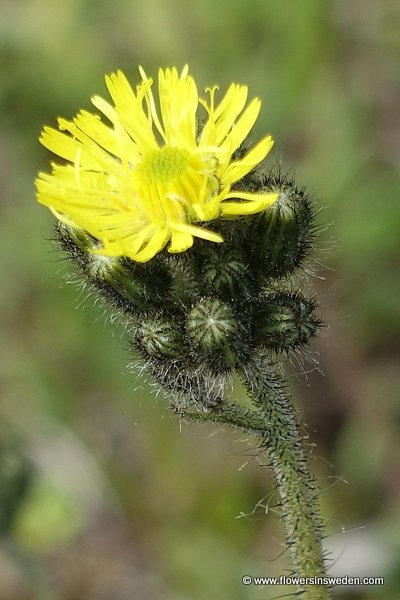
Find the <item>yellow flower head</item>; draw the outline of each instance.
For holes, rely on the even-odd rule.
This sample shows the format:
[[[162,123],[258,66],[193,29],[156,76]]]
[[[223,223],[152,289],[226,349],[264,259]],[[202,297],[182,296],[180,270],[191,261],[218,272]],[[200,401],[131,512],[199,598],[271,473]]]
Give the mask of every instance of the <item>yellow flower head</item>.
[[[121,70],[105,78],[114,106],[96,95],[91,102],[109,120],[106,125],[98,115],[82,110],[72,121],[58,119],[59,130],[45,126],[40,139],[41,143],[55,154],[67,160],[67,165],[52,164],[52,174],[40,173],[36,182],[39,202],[49,207],[59,220],[73,227],[83,229],[99,241],[91,251],[107,256],[125,256],[140,262],[148,261],[168,244],[168,252],[182,252],[192,246],[194,236],[215,242],[224,241],[220,235],[205,228],[203,224],[219,217],[257,213],[272,204],[278,198],[276,193],[253,193],[231,188],[265,158],[273,143],[271,136],[266,136],[241,158],[235,159],[234,154],[250,132],[259,114],[261,103],[256,97],[247,106],[247,86],[232,84],[218,105],[214,98],[217,87],[206,90],[207,99],[199,98],[197,87],[186,66],[179,75],[175,68],[159,70],[157,104],[152,91],[153,82],[140,67],[142,80],[135,93]],[[200,104],[205,110],[204,125],[199,129],[196,115]]]

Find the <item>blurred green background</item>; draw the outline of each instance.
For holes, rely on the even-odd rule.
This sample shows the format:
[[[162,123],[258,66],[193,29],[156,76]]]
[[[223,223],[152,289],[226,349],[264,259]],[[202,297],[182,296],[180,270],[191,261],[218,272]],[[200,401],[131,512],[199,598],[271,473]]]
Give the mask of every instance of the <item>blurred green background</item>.
[[[106,96],[103,74],[121,67],[135,83],[139,63],[152,75],[161,66],[189,64],[200,88],[218,82],[223,90],[232,80],[249,84],[251,94],[263,98],[263,108],[254,137],[271,131],[277,142],[269,165],[280,159],[315,196],[322,227],[311,267],[318,276],[313,281],[327,326],[302,364],[295,363],[291,370],[294,394],[308,428],[312,467],[321,490],[321,503],[328,530],[326,548],[335,558],[330,572],[338,575],[385,576],[386,586],[335,589],[338,598],[395,600],[400,594],[400,415],[399,392],[400,310],[399,251],[400,211],[399,190],[400,6],[397,0],[304,0],[300,2],[260,0],[204,0],[186,4],[178,0],[0,0],[0,30],[1,327],[0,484],[0,600],[248,600],[279,597],[284,588],[243,587],[241,576],[288,573],[282,528],[274,511],[273,481],[250,440],[233,431],[179,423],[134,372],[128,372],[127,340],[78,287],[64,283],[70,269],[51,244],[52,220],[50,213],[35,203],[33,181],[38,169],[48,169],[49,155],[36,141],[42,124],[54,124],[57,116],[72,117],[96,93]]]

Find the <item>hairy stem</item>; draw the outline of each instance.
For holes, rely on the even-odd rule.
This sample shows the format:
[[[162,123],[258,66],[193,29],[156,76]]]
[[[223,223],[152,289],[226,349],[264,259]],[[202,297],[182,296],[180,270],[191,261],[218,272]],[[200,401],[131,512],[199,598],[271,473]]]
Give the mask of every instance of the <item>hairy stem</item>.
[[[220,405],[203,411],[190,410],[180,407],[176,409],[181,416],[189,420],[199,422],[211,422],[227,424],[247,431],[258,432],[260,435],[264,433],[265,427],[265,419],[261,414],[230,403],[224,403]]]
[[[239,374],[257,411],[250,410],[239,405],[225,402],[209,407],[202,412],[180,407],[177,411],[185,418],[201,422],[211,421],[228,424],[253,433],[261,439],[261,447],[267,451],[276,482],[288,546],[292,561],[294,577],[311,578],[324,578],[326,573],[322,548],[321,520],[318,511],[317,494],[312,476],[309,470],[302,444],[302,440],[293,405],[286,392],[284,383],[268,362],[265,356],[256,356],[240,367]],[[324,585],[298,584],[297,591],[304,600],[329,600],[331,596],[329,587]]]
[[[268,363],[265,357],[256,356],[241,367],[240,374],[248,393],[264,418],[265,426],[262,436],[262,446],[267,450],[276,482],[288,546],[292,561],[294,577],[325,577],[326,573],[321,542],[322,538],[322,527],[317,505],[317,496],[312,475],[309,470],[302,444],[302,440],[295,414],[295,410],[285,390],[284,384]],[[329,588],[323,585],[298,585],[297,590],[305,600],[328,600],[331,596]]]

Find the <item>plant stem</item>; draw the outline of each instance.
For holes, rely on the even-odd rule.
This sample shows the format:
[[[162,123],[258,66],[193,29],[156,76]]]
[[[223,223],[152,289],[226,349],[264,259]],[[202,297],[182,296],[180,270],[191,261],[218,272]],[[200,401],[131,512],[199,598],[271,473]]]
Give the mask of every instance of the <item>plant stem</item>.
[[[210,421],[228,424],[251,432],[260,437],[262,446],[269,455],[278,491],[288,547],[292,561],[292,576],[306,578],[323,578],[327,576],[322,548],[322,526],[318,511],[317,492],[314,486],[314,480],[309,470],[302,443],[302,439],[296,416],[296,412],[286,391],[284,382],[269,363],[265,356],[259,355],[252,358],[238,368],[238,372],[257,411],[250,410],[239,405],[225,402],[202,411],[179,408],[179,412],[185,418],[202,422]],[[303,600],[327,600],[331,598],[330,587],[323,585],[299,584],[295,587]]]
[[[260,413],[249,410],[237,405],[226,402],[216,407],[209,407],[205,411],[183,409],[182,407],[176,408],[177,412],[186,419],[198,422],[210,422],[221,423],[231,425],[248,431],[257,432],[262,435],[265,429],[265,419]]]
[[[256,356],[240,367],[240,375],[250,396],[265,420],[265,427],[262,436],[262,445],[268,452],[278,491],[287,541],[293,567],[293,576],[302,577],[322,577],[326,576],[322,546],[322,527],[317,505],[317,494],[312,476],[309,470],[302,444],[302,440],[294,409],[281,379],[268,363],[266,357]],[[298,585],[297,590],[305,600],[328,600],[331,596],[329,587],[321,585]]]

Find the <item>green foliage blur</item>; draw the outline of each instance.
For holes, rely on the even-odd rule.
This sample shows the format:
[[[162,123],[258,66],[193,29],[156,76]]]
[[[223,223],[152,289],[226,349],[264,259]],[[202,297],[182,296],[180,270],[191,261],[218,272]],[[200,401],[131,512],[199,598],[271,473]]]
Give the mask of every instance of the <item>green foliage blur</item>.
[[[279,597],[287,589],[241,585],[242,575],[288,575],[288,560],[266,457],[259,456],[254,440],[221,428],[181,424],[136,372],[128,370],[127,336],[79,285],[67,284],[64,276],[72,271],[52,245],[52,215],[36,203],[33,182],[37,171],[49,169],[50,156],[36,141],[43,124],[54,125],[57,116],[72,117],[80,108],[89,108],[92,94],[106,95],[104,74],[121,67],[134,83],[139,63],[152,75],[161,66],[189,64],[200,88],[219,82],[222,92],[231,81],[249,84],[251,96],[261,96],[264,106],[253,137],[271,132],[277,142],[268,164],[283,163],[316,199],[320,229],[309,271],[326,325],[318,341],[303,356],[289,356],[290,381],[308,434],[312,467],[321,490],[321,507],[327,526],[326,550],[333,556],[332,575],[385,576],[385,586],[335,588],[335,598],[396,600],[400,591],[400,408],[399,399],[400,305],[399,252],[400,8],[397,0],[305,0],[301,2],[269,0],[201,0],[184,3],[179,0],[2,0],[0,4],[0,265],[2,341],[0,348],[0,600],[253,600]]]

